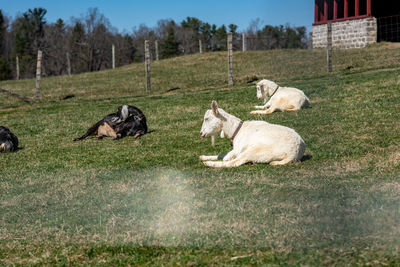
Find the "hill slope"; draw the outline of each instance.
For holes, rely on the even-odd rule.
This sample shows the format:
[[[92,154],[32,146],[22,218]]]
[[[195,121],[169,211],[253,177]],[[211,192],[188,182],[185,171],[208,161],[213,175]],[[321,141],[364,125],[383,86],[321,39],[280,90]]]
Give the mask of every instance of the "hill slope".
[[[280,82],[287,82],[295,80],[302,80],[326,75],[326,52],[322,50],[272,50],[264,51],[234,52],[234,78],[235,84],[242,84],[254,77],[267,78]],[[144,63],[138,63],[126,66],[112,70],[76,75],[70,77],[65,76],[42,78],[41,87],[41,97],[43,101],[58,100],[66,95],[73,94],[80,98],[102,98],[120,96],[135,96],[145,94],[145,82]],[[226,52],[219,52],[194,55],[152,62],[151,73],[153,93],[160,93],[176,87],[186,90],[194,90],[221,87],[227,85],[227,61]],[[381,44],[358,50],[334,51],[334,69],[336,73],[351,68],[352,72],[371,70],[381,68],[398,67],[399,50],[396,46]],[[20,81],[0,81],[0,87],[27,96],[34,97],[35,80],[22,80]],[[17,100],[7,97],[0,97],[0,106],[4,108]]]

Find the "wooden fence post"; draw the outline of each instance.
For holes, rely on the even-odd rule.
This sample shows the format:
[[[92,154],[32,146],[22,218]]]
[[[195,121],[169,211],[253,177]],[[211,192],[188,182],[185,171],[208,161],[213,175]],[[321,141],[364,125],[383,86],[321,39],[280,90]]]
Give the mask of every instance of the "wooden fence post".
[[[112,69],[115,69],[115,47],[113,43],[112,46]]]
[[[149,41],[147,40],[145,40],[145,62],[146,80],[146,92],[150,92],[151,91],[150,74],[150,56]]]
[[[332,25],[331,23],[327,23],[327,70],[328,72],[332,72]]]
[[[37,62],[36,77],[36,100],[39,100],[40,87],[41,71],[42,52],[41,50],[40,50],[38,50]]]
[[[228,38],[227,42],[228,48],[228,83],[231,87],[233,84],[233,60],[232,43],[232,33],[228,33]]]
[[[242,33],[242,50],[243,52],[247,50],[246,38],[245,33]]]
[[[200,39],[199,40],[199,53],[202,54],[202,43]]]
[[[19,58],[17,54],[16,59],[16,79],[19,80],[20,78],[20,73],[19,62]]]
[[[67,61],[67,72],[70,77],[71,75],[71,67],[70,60],[70,56],[69,52],[66,53]]]
[[[157,62],[159,59],[159,53],[158,44],[158,40],[156,40],[155,43],[155,53],[156,55],[155,54],[156,57]]]

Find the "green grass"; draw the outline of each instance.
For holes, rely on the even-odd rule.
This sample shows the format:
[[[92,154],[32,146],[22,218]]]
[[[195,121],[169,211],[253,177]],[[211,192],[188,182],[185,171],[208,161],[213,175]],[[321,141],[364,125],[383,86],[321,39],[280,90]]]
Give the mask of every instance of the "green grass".
[[[334,52],[334,73],[325,73],[325,52],[321,50],[279,50],[260,52],[234,53],[235,87],[227,87],[226,53],[209,53],[153,62],[152,72],[153,93],[144,93],[144,64],[135,64],[114,70],[63,77],[42,78],[41,102],[27,104],[6,96],[0,96],[0,124],[10,127],[19,137],[21,150],[15,153],[0,154],[0,265],[78,265],[82,264],[135,265],[261,265],[400,265],[400,123],[400,49],[387,44],[380,44],[363,49]],[[217,154],[231,150],[228,139],[217,139],[215,147],[211,147],[209,139],[201,139],[199,133],[204,113],[214,98],[221,107],[244,120],[259,119],[295,128],[307,144],[305,161],[283,166],[247,165],[232,169],[213,169],[204,167],[197,157],[202,154]],[[126,103],[140,107],[146,115],[151,133],[136,141],[129,137],[118,141],[89,139],[74,143],[72,139],[83,134],[92,123]],[[311,100],[311,108],[297,112],[256,116],[248,114],[258,102],[255,95],[255,85],[245,83],[254,76],[266,78],[303,89]],[[0,87],[33,97],[34,80],[0,81]],[[74,94],[74,98],[61,101],[62,96]],[[171,92],[165,92],[174,86],[181,89]]]

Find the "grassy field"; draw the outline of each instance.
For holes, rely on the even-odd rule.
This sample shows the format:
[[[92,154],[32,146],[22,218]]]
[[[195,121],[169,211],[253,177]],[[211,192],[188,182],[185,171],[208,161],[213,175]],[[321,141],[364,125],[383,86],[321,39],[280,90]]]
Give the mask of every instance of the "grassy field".
[[[144,64],[135,64],[108,71],[42,79],[41,102],[27,104],[6,96],[0,95],[0,124],[9,127],[19,137],[21,149],[15,153],[0,154],[0,265],[102,265],[233,265],[237,264],[306,265],[400,265],[400,48],[391,44],[380,44],[357,50],[334,51],[334,73],[326,73],[325,50],[280,50],[234,54],[235,87],[227,87],[226,53],[209,53],[152,62],[152,92],[146,95],[144,87]],[[303,163],[281,166],[247,165],[231,169],[213,169],[203,166],[197,157],[202,154],[217,154],[231,150],[228,139],[217,139],[215,148],[211,146],[209,139],[201,139],[199,133],[204,113],[213,99],[218,101],[220,107],[244,120],[260,119],[294,128],[305,140],[307,147]],[[128,137],[118,141],[89,139],[79,142],[71,142],[96,121],[123,104],[137,105],[146,114],[149,128],[152,132],[138,140]],[[257,116],[248,114],[257,103],[255,84],[246,82],[254,78],[266,78],[302,89],[311,100],[311,108],[297,112]],[[35,82],[30,80],[0,82],[0,87],[27,96],[33,96]],[[65,100],[60,99],[72,93],[75,97]],[[177,87],[181,89],[166,92]]]

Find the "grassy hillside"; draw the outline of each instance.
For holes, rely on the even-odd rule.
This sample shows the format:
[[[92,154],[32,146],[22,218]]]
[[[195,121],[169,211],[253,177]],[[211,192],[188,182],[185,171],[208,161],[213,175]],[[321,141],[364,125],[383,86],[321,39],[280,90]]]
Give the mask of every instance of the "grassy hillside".
[[[42,79],[42,99],[39,103],[27,104],[6,96],[0,96],[0,124],[11,128],[19,136],[21,151],[9,154],[0,154],[0,264],[125,264],[160,264],[205,265],[258,264],[262,263],[296,265],[400,265],[400,259],[400,62],[400,48],[389,44],[380,44],[363,49],[334,52],[334,73],[326,74],[324,50],[286,50],[234,53],[235,86],[227,87],[226,53],[212,53],[152,62],[153,93],[146,95],[144,87],[144,64],[136,64],[108,71]],[[197,157],[202,154],[217,154],[231,150],[228,139],[217,139],[216,146],[211,148],[210,140],[201,139],[199,133],[204,113],[214,98],[220,107],[244,120],[259,119],[295,128],[307,144],[304,162],[283,166],[247,165],[232,169],[213,169],[204,167]],[[151,133],[136,141],[129,137],[118,141],[89,139],[72,143],[73,138],[83,134],[92,123],[126,103],[138,106],[146,115]],[[302,89],[311,100],[311,108],[297,112],[257,116],[248,114],[260,102],[256,99],[254,83],[246,83],[254,77],[265,78]],[[33,96],[35,82],[31,80],[0,82],[0,87],[28,96]],[[59,100],[70,93],[76,97],[65,100]],[[176,87],[181,88],[170,92],[166,90]]]

